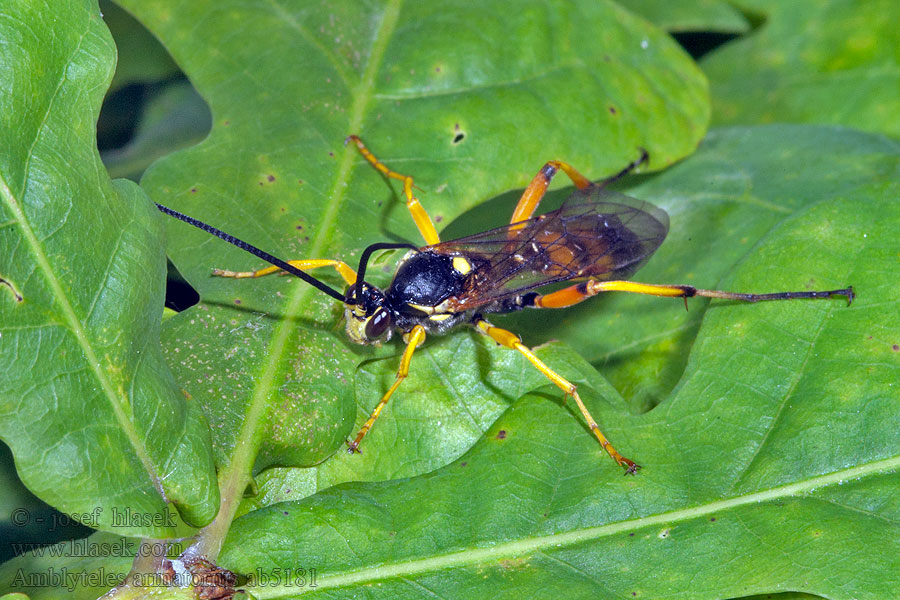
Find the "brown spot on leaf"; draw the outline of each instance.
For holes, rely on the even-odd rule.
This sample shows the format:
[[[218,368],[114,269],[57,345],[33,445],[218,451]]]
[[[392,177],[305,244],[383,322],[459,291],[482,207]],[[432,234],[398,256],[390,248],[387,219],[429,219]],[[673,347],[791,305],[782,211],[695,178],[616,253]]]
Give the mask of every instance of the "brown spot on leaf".
[[[0,278],[0,285],[3,285],[7,287],[13,295],[17,303],[20,303],[24,301],[24,297],[20,294],[16,288],[12,283],[1,277]]]
[[[496,439],[501,440],[505,439],[507,435],[507,434],[506,430],[501,430],[496,434]]]

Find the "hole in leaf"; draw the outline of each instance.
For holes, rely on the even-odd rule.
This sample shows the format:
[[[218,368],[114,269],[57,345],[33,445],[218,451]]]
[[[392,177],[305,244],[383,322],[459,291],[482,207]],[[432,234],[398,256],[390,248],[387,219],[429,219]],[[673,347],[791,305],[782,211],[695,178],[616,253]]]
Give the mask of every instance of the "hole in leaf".
[[[169,261],[167,261],[167,275],[165,301],[165,307],[177,312],[180,312],[195,305],[199,302],[199,294],[183,277],[174,265]]]

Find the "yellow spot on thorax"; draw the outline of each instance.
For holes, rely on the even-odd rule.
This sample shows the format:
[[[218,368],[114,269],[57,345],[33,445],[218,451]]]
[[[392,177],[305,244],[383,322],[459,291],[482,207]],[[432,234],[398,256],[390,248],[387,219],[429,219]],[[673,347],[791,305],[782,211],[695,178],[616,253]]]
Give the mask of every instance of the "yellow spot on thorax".
[[[465,258],[457,256],[453,258],[452,263],[453,268],[458,272],[463,275],[467,275],[472,269],[471,263]]]

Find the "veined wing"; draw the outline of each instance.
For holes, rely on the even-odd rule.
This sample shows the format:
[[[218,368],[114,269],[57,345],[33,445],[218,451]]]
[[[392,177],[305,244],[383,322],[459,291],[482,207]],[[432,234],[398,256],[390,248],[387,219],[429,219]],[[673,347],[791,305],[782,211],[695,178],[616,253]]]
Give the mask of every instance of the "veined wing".
[[[476,308],[499,299],[552,283],[589,277],[601,280],[626,279],[645,263],[662,242],[668,232],[668,218],[665,212],[650,204],[598,187],[574,192],[559,209],[519,223],[426,247],[438,253],[466,258],[473,267],[464,291],[457,299],[456,310]]]

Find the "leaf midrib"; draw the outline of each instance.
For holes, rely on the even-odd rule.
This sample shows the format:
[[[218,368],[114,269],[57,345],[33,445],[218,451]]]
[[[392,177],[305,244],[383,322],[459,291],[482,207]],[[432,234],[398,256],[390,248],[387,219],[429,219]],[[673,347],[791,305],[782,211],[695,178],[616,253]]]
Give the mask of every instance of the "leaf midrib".
[[[267,355],[271,358],[265,361],[238,435],[234,454],[219,478],[222,497],[221,512],[205,532],[207,538],[198,544],[205,554],[215,559],[238,506],[237,498],[241,496],[248,481],[261,442],[260,435],[269,399],[275,386],[281,358],[286,352],[291,333],[296,326],[293,319],[285,318],[276,326]],[[355,92],[348,125],[348,134],[359,130],[367,107],[373,96],[375,78],[399,16],[402,0],[394,0],[386,6],[363,77]],[[320,257],[328,242],[333,236],[335,225],[342,208],[354,156],[348,148],[343,154],[330,191],[326,197],[325,209],[310,247],[309,256]],[[295,285],[288,299],[285,313],[288,317],[301,314],[303,307],[312,303],[306,299],[319,292],[307,285]]]
[[[260,588],[246,587],[257,597],[261,599],[296,596],[304,593],[402,577],[412,577],[419,574],[457,567],[462,567],[525,556],[538,552],[553,550],[653,526],[670,526],[677,522],[688,521],[747,505],[756,504],[786,498],[804,496],[816,490],[871,476],[888,473],[900,469],[900,455],[829,473],[767,490],[715,501],[701,505],[593,527],[584,528],[551,535],[531,537],[481,548],[476,548],[444,554],[428,558],[389,564],[331,575],[318,575],[315,588],[304,588],[281,586]]]

